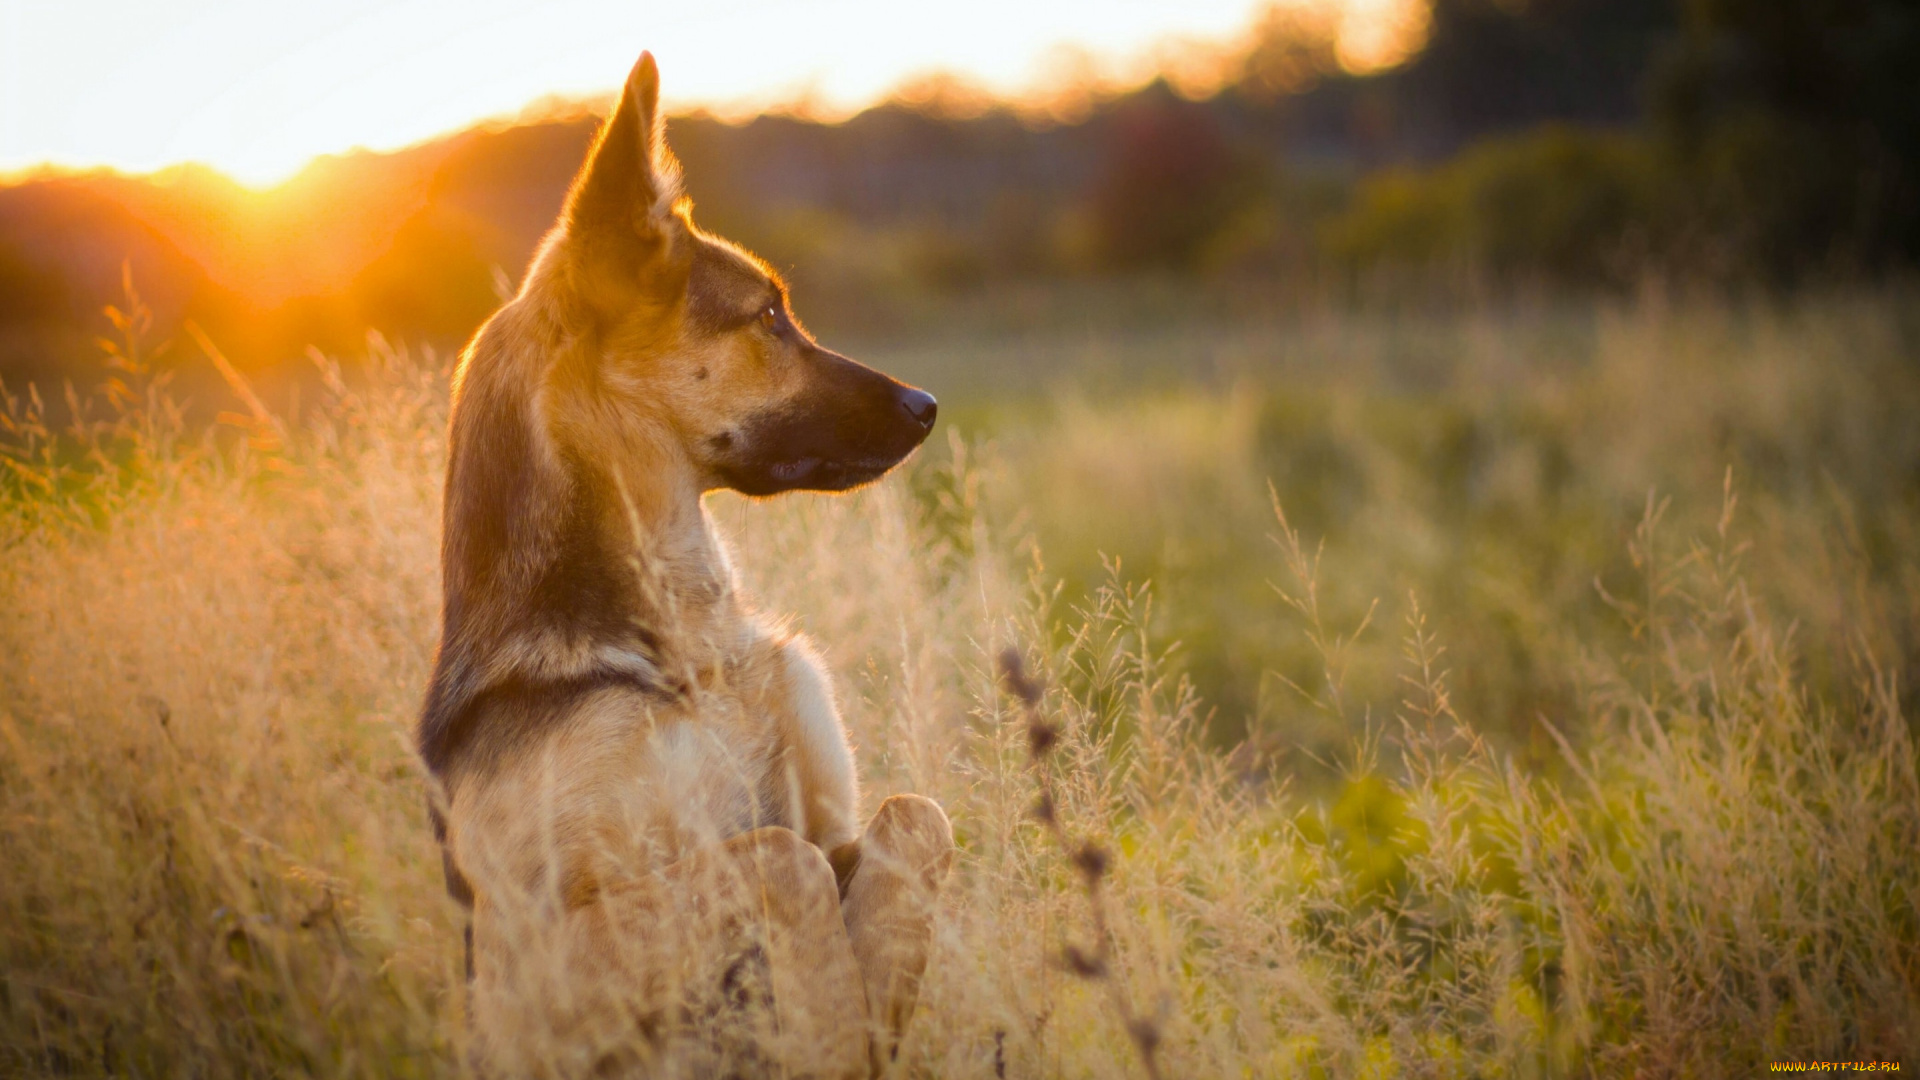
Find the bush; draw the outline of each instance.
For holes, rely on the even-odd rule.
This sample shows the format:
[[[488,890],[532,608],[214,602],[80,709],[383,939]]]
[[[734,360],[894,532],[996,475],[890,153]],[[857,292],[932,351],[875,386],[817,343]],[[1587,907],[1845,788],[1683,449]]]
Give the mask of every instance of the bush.
[[[1320,237],[1324,254],[1347,266],[1394,264],[1419,267],[1456,265],[1490,273],[1507,282],[1536,278],[1563,285],[1592,285],[1633,279],[1659,233],[1663,181],[1653,149],[1635,137],[1550,127],[1528,134],[1481,144],[1431,171],[1393,170],[1361,181],[1352,208],[1327,222]]]
[[[1920,10],[1906,0],[1721,0],[1683,5],[1682,31],[1656,77],[1650,118],[1675,154],[1692,207],[1732,267],[1785,280],[1833,268],[1854,269],[1913,264],[1920,256],[1920,48]]]
[[[1087,200],[1104,268],[1190,267],[1208,241],[1260,192],[1259,168],[1233,146],[1212,113],[1206,106],[1178,101],[1165,93],[1141,95],[1113,118],[1106,160]]]

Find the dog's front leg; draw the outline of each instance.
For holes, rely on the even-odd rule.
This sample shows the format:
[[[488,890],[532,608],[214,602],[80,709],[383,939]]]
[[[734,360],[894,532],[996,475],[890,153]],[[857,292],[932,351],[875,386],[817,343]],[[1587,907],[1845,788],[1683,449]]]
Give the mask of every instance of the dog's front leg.
[[[802,637],[789,638],[779,646],[785,680],[780,700],[775,703],[792,829],[830,855],[856,840],[859,834],[857,810],[858,788],[852,754],[823,664]]]
[[[930,949],[932,924],[939,889],[952,864],[955,848],[950,821],[937,803],[920,795],[904,794],[885,799],[857,844],[848,880],[837,858],[834,869],[843,879],[842,914],[866,990],[874,1076],[882,1074],[892,1062],[905,1027],[914,1010]]]
[[[865,987],[874,1075],[882,1074],[891,1062],[915,1004],[929,952],[935,900],[955,855],[951,824],[937,803],[919,795],[896,795],[884,801],[863,833],[856,833],[857,790],[851,752],[821,663],[797,638],[782,645],[788,678],[786,699],[780,712],[790,791],[797,810],[795,830],[826,852],[842,893],[841,913]]]

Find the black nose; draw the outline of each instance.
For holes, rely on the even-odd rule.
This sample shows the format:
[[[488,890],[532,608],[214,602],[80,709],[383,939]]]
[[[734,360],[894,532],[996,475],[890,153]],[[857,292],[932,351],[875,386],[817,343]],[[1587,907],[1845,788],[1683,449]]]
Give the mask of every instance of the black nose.
[[[937,402],[932,395],[917,389],[908,388],[901,391],[898,398],[901,407],[924,428],[930,430],[934,424],[937,413]]]

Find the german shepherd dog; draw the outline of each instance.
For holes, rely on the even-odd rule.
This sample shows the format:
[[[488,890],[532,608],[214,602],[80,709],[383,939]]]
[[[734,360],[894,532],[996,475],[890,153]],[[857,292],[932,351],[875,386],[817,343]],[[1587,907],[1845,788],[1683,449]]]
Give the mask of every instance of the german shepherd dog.
[[[886,1069],[914,1005],[928,950],[933,901],[953,857],[952,829],[938,805],[915,795],[890,797],[862,828],[851,752],[822,665],[801,638],[757,619],[736,591],[726,554],[701,505],[704,492],[725,487],[757,497],[794,490],[845,491],[877,479],[922,443],[935,421],[935,398],[817,345],[792,314],[784,285],[762,260],[697,228],[660,128],[656,62],[643,53],[517,295],[484,325],[464,352],[455,378],[444,514],[442,639],[418,734],[420,752],[439,785],[432,815],[451,893],[471,909],[467,937],[473,1054],[487,1075],[864,1075]]]

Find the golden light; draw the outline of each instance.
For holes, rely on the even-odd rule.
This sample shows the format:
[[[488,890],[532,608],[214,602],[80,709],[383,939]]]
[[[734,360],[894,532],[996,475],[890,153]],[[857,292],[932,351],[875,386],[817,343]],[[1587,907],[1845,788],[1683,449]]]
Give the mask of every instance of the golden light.
[[[953,72],[945,93],[963,85],[1004,98],[1071,95],[1062,78],[1070,70],[1078,85],[1126,85],[1164,70],[1184,92],[1202,93],[1221,79],[1220,61],[1263,8],[1262,0],[1193,0],[1177,5],[1141,0],[981,0],[965,5],[902,4],[895,0],[738,0],[672,5],[594,0],[340,0],[320,6],[214,0],[102,0],[90,3],[34,4],[16,1],[0,4],[0,174],[47,163],[146,172],[182,162],[205,162],[246,183],[265,186],[290,176],[316,155],[358,147],[392,149],[490,117],[511,117],[542,96],[592,97],[615,87],[642,47],[660,57],[669,109],[705,108],[732,116],[798,100],[818,114],[846,115],[906,85],[927,89],[926,72]],[[1339,60],[1351,71],[1374,70],[1405,58],[1425,37],[1426,0],[1281,0],[1337,7]]]
[[[1391,68],[1403,63],[1425,45],[1430,28],[1431,12],[1428,0],[1346,0],[1338,24],[1335,49],[1341,67],[1350,74],[1362,75]]]

